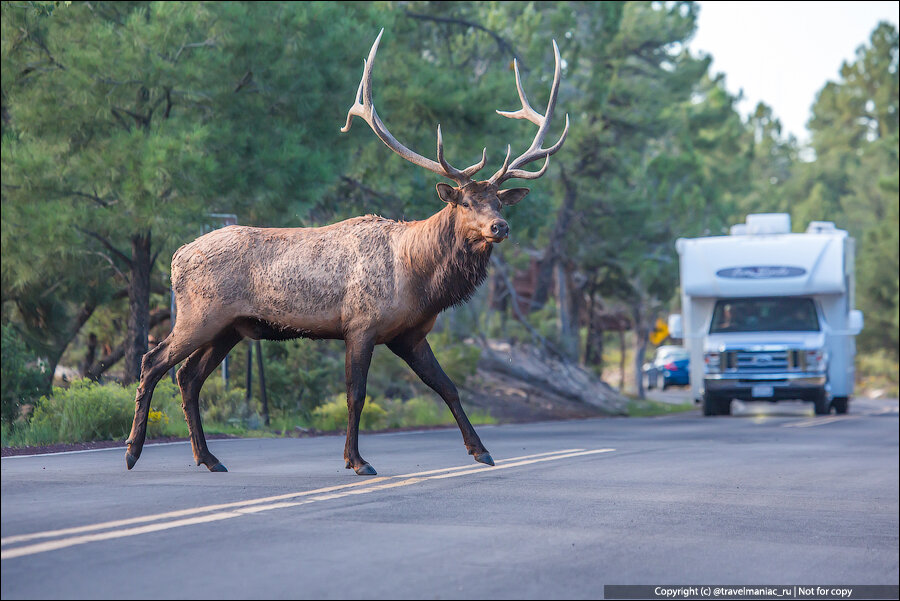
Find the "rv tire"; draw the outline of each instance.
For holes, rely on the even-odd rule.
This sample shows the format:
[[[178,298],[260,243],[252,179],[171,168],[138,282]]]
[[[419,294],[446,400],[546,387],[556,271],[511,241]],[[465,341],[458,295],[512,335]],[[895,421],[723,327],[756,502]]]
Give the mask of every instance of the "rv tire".
[[[731,415],[732,398],[730,397],[719,397],[719,411],[720,415]]]
[[[835,397],[832,401],[832,406],[834,409],[836,414],[846,414],[848,411],[848,397]]]
[[[715,395],[709,392],[705,392],[703,398],[703,412],[704,416],[710,416],[719,415],[721,410],[720,399]]]
[[[814,405],[814,409],[815,415],[826,415],[830,414],[831,406],[828,401],[827,396],[824,390],[817,392],[812,398]]]

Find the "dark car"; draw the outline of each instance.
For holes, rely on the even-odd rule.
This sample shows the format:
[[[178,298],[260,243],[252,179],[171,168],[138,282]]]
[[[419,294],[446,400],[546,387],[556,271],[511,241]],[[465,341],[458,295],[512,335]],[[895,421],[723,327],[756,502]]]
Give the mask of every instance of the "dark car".
[[[643,375],[645,388],[649,389],[658,388],[663,390],[673,385],[689,385],[689,352],[681,346],[662,346],[657,349],[655,357],[652,362],[643,365]]]

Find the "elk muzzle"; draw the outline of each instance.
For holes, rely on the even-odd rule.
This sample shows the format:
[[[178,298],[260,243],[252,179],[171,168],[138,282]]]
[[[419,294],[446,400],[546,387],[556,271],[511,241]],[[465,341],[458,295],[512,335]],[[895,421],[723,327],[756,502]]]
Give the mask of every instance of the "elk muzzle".
[[[509,233],[509,225],[505,220],[499,219],[492,222],[490,226],[490,235],[485,237],[490,239],[491,242],[497,243],[508,237]]]

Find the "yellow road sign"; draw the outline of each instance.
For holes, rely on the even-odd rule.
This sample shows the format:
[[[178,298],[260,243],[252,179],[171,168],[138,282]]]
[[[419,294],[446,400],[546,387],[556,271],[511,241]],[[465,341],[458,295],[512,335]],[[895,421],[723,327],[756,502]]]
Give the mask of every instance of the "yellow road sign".
[[[657,319],[654,330],[650,334],[649,339],[652,344],[657,346],[669,336],[669,330],[666,322],[661,319]]]

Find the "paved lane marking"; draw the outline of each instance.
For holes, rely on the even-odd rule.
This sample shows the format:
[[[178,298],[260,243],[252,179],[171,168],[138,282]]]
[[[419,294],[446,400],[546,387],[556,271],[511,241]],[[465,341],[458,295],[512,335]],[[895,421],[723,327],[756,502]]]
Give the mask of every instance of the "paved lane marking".
[[[392,477],[377,477],[329,487],[241,501],[199,507],[100,523],[89,525],[8,537],[0,539],[0,545],[4,546],[42,538],[51,538],[132,525],[141,523],[181,517],[244,506],[268,503],[299,497],[370,485],[387,480]],[[551,455],[555,455],[578,451],[583,449],[567,449],[564,450],[497,460],[500,464]],[[471,465],[443,468],[395,476],[391,478],[403,478],[420,476],[454,470],[472,469]]]
[[[436,470],[403,476],[413,476],[402,480],[393,481],[400,476],[370,479],[364,482],[337,486],[247,501],[216,505],[175,512],[75,528],[3,538],[3,544],[57,536],[62,534],[109,528],[139,521],[153,521],[195,513],[206,512],[227,507],[237,507],[231,511],[220,511],[216,513],[143,526],[64,538],[3,550],[0,554],[0,559],[8,559],[50,551],[87,543],[139,535],[180,527],[228,519],[275,509],[280,509],[340,498],[408,486],[430,480],[484,473],[490,473],[509,468],[555,460],[611,452],[616,449],[607,448],[587,451],[577,450],[573,452],[562,451],[505,459],[498,467],[482,466],[462,471],[447,471],[461,468],[447,468],[441,474],[433,474]],[[278,499],[306,497],[294,502],[270,502]]]
[[[449,467],[389,477],[379,477],[331,487],[242,501],[213,505],[106,522],[83,526],[8,537],[0,539],[0,547],[42,538],[51,538],[113,528],[166,519],[183,517],[196,514],[249,505],[259,504],[361,486],[366,486],[392,478],[406,478],[427,475],[449,471],[472,469],[472,465]],[[584,450],[582,449],[567,449],[564,450],[497,460],[499,464],[539,457],[561,454]]]
[[[565,450],[536,454],[504,459],[499,459],[494,462],[497,464],[502,464],[514,461],[517,461],[539,457],[575,452],[585,450],[583,449],[567,449]],[[393,476],[395,478],[402,478],[427,475],[436,473],[470,469],[474,467],[480,467],[469,464],[468,465],[449,468],[443,468],[401,475]]]
[[[795,427],[799,428],[812,427],[856,418],[859,416],[854,416],[840,415],[842,416],[818,417],[797,422],[793,422],[782,424],[782,427]]]
[[[200,513],[205,513],[218,510],[257,504],[268,503],[274,501],[359,486],[363,486],[388,479],[385,476],[367,480],[346,484],[311,490],[255,499],[206,506],[126,519],[105,522],[89,525],[8,537],[0,539],[0,545],[4,546],[41,538],[49,538],[86,532],[113,528],[146,522],[182,517]]]

